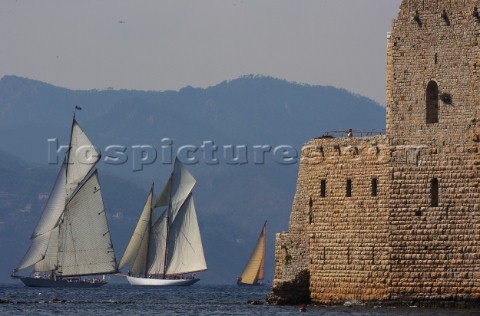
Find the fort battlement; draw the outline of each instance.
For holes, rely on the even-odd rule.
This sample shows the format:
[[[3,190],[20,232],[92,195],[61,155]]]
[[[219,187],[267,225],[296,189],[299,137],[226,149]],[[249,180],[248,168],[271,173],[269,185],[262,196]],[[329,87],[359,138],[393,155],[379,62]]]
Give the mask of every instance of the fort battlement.
[[[480,151],[478,131],[480,100],[480,17],[476,14],[480,7],[480,1],[466,0],[405,0],[388,36],[387,63],[387,130],[384,136],[364,137],[320,138],[309,141],[303,146],[296,190],[288,231],[276,236],[274,289],[268,300],[289,302],[288,284],[297,282],[300,274],[310,276],[304,285],[312,302],[324,304],[340,304],[346,301],[377,302],[399,304],[461,305],[480,302]]]

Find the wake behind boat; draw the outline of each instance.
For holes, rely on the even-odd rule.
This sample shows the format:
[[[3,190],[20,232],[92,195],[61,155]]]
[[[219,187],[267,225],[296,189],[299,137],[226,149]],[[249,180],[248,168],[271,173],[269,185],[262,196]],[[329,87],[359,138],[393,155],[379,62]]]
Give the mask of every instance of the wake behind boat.
[[[109,230],[97,170],[91,171],[101,157],[75,119],[74,113],[70,138],[70,146],[40,219],[31,237],[31,245],[27,252],[18,266],[13,272],[12,277],[20,280],[29,287],[100,287],[108,282],[103,278],[95,278],[90,276],[116,273],[116,261]],[[85,153],[88,148],[88,157],[84,157],[81,162],[77,156],[80,152]],[[27,277],[18,272],[31,270]]]
[[[259,237],[250,258],[241,275],[237,280],[237,286],[261,286],[265,284],[263,283],[264,277],[265,256],[266,242],[266,221],[262,229]]]
[[[192,285],[200,280],[193,274],[207,270],[192,193],[196,181],[186,168],[176,158],[173,171],[158,200],[153,205],[154,185],[151,189],[139,220],[119,265],[119,269],[128,268],[129,274],[125,276],[130,284],[136,286],[185,286]]]

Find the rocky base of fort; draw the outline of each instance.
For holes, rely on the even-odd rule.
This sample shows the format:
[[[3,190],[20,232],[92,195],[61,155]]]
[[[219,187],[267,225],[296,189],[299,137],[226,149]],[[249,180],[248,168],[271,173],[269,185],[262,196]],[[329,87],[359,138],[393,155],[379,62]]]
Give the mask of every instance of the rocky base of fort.
[[[280,283],[273,287],[272,292],[267,295],[266,302],[267,304],[278,305],[293,305],[306,304],[310,303],[310,274],[308,270],[303,270],[297,274],[293,281],[284,282]]]

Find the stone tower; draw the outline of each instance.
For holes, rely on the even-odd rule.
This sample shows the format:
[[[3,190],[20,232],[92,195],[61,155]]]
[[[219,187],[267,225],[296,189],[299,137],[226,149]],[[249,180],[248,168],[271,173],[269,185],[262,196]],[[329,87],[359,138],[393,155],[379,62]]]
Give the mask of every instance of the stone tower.
[[[304,145],[288,232],[277,234],[274,289],[268,300],[289,303],[310,299],[316,303],[335,304],[351,301],[438,304],[472,303],[480,300],[480,148],[479,144],[480,118],[480,0],[404,0],[388,36],[387,63],[387,132],[385,136],[313,139]],[[303,288],[307,294],[303,297],[293,297]]]

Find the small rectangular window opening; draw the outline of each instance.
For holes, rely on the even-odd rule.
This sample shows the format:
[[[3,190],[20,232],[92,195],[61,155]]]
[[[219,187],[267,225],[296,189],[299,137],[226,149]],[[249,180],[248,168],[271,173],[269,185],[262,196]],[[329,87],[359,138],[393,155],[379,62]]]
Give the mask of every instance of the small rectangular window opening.
[[[346,186],[346,197],[351,197],[352,195],[352,181],[351,179],[347,179]]]
[[[430,188],[431,201],[430,206],[433,207],[438,207],[439,203],[439,186],[438,179],[434,178],[431,181],[431,190]]]
[[[372,178],[371,183],[371,195],[372,197],[376,197],[378,193],[378,179],[376,178]]]
[[[320,193],[322,198],[325,198],[326,196],[326,180],[322,179],[324,180],[321,180],[321,191]]]

